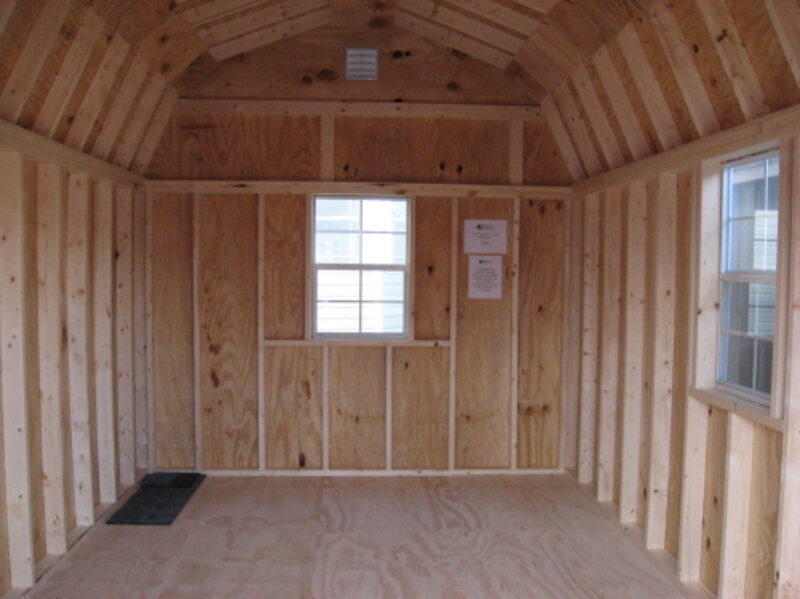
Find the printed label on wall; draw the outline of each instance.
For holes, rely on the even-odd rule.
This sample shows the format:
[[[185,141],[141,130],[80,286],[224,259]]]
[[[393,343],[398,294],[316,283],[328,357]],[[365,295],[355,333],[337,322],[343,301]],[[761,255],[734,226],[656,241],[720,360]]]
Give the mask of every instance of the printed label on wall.
[[[507,220],[484,220],[466,219],[464,222],[464,252],[467,254],[507,254]]]
[[[502,256],[474,255],[469,255],[469,286],[468,299],[502,299]]]

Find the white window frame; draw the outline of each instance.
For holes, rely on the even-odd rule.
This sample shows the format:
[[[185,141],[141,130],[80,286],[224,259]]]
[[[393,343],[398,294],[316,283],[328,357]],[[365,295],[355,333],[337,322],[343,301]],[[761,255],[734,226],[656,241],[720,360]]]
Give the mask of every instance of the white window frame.
[[[775,272],[761,271],[741,271],[725,272],[728,261],[726,241],[727,229],[726,215],[730,207],[731,182],[730,177],[732,169],[747,164],[778,158],[780,163],[780,149],[773,149],[727,161],[722,166],[722,188],[720,194],[719,237],[719,288],[720,308],[718,322],[718,340],[716,371],[716,388],[724,393],[728,393],[769,410],[774,395],[776,374],[775,362],[778,345],[778,337],[781,324],[779,320],[780,311],[779,306],[780,299],[778,271],[782,257],[780,252],[782,232],[779,225],[777,245],[776,268]],[[739,335],[737,331],[723,330],[723,309],[724,287],[725,283],[754,283],[773,284],[775,288],[775,306],[772,337],[768,338],[756,335]],[[768,394],[752,388],[741,386],[721,378],[723,345],[722,340],[723,334],[734,334],[748,338],[768,340],[772,343],[772,358],[770,366],[771,392]],[[786,173],[781,173],[778,182],[778,215],[779,224],[782,205],[780,180]],[[758,353],[754,351],[754,368]]]
[[[412,229],[412,201],[409,196],[385,195],[331,194],[319,193],[311,196],[310,241],[309,253],[311,270],[310,313],[312,339],[329,340],[402,341],[410,339],[411,309],[411,248],[413,236]],[[403,200],[406,204],[406,224],[405,265],[393,264],[389,265],[357,263],[347,264],[318,264],[316,258],[316,207],[318,198],[324,198],[348,200]],[[320,270],[357,270],[361,273],[372,270],[377,271],[391,271],[402,272],[404,276],[403,319],[403,329],[402,333],[368,332],[349,333],[341,332],[322,332],[318,331],[317,300],[318,274]],[[364,303],[371,303],[361,299],[362,285],[359,283],[359,327],[361,327],[361,308]],[[363,211],[363,202],[359,208]],[[357,233],[363,233],[362,228]]]

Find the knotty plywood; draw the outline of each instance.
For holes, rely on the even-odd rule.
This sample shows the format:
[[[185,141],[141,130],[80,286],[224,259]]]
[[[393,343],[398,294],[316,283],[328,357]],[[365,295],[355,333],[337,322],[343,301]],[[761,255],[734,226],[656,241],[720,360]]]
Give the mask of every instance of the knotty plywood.
[[[562,201],[530,201],[522,201],[520,217],[519,375],[518,417],[518,466],[525,468],[556,468],[559,462],[561,409],[562,339],[563,327],[566,212]]]
[[[700,581],[714,592],[718,591],[723,514],[723,502],[725,471],[725,459],[727,448],[727,412],[716,408],[709,407],[709,423],[706,465],[706,485],[703,509],[703,530],[700,572]]]
[[[510,466],[511,334],[512,309],[511,288],[511,260],[513,241],[509,239],[508,252],[503,258],[502,300],[482,300],[468,299],[468,256],[463,253],[463,223],[465,219],[504,219],[508,221],[509,238],[512,229],[513,205],[511,201],[494,199],[482,200],[464,198],[459,201],[458,290],[456,368],[456,467],[461,468],[505,468]]]
[[[153,195],[148,202],[150,298],[149,302],[152,336],[151,340],[153,389],[150,396],[153,403],[154,427],[151,439],[155,468],[195,468],[194,387],[192,298],[193,264],[192,235],[192,197],[188,195]]]
[[[393,357],[392,377],[392,467],[396,469],[446,469],[448,465],[449,348],[395,348]]]
[[[285,469],[322,468],[322,347],[267,347],[265,351],[265,378],[266,468]]]
[[[198,372],[202,436],[202,464],[204,468],[239,469],[256,468],[258,464],[258,398],[257,277],[258,197],[249,195],[241,196],[208,195],[198,197],[195,202],[197,231],[196,236],[199,355]]]
[[[415,238],[414,291],[414,302],[413,311],[415,338],[423,340],[441,340],[450,338],[450,310],[451,265],[452,211],[450,198],[424,197],[416,197],[415,202],[414,231]]]
[[[571,185],[572,178],[547,122],[536,122],[530,121],[524,123],[524,183],[532,185]]]
[[[319,117],[246,115],[206,115],[176,114],[171,118],[147,171],[147,177],[162,179],[242,179],[317,180],[320,168],[320,128]]]
[[[332,347],[330,351],[330,466],[334,469],[379,469],[385,467],[386,419],[386,348]]]
[[[264,276],[265,292],[264,318],[266,339],[303,340],[305,333],[306,261],[307,246],[307,212],[308,206],[305,195],[288,195],[286,196],[266,196],[265,201],[266,237],[263,241],[265,250]]]
[[[458,119],[410,119],[341,117],[335,120],[334,176],[337,181],[388,181],[497,184],[507,183],[509,175],[509,133],[507,123],[502,121],[477,121]]]
[[[782,435],[778,432],[755,424],[753,442],[753,462],[748,533],[747,567],[745,575],[745,597],[770,597],[773,585],[775,562],[775,549],[777,545],[782,447]]]

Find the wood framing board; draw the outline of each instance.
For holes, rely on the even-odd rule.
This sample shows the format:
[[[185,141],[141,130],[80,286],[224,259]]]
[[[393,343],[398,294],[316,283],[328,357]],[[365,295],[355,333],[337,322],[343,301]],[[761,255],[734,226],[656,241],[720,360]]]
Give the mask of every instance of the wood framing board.
[[[450,297],[451,275],[451,228],[452,216],[449,198],[418,196],[415,200],[415,213],[413,231],[415,237],[414,296],[413,314],[415,338],[423,340],[441,340],[450,338],[450,320],[451,304]]]
[[[322,469],[322,347],[265,347],[265,445],[267,469]]]
[[[560,461],[562,407],[561,403],[564,299],[564,278],[566,255],[567,210],[563,201],[528,200],[521,202],[519,327],[518,468],[558,468]]]
[[[594,479],[595,473],[596,406],[596,395],[598,380],[598,342],[599,314],[598,310],[599,288],[601,201],[597,193],[584,198],[583,241],[581,328],[581,379],[578,444],[578,481],[583,484],[591,483]]]
[[[153,466],[158,469],[180,468],[195,469],[194,365],[193,350],[193,276],[192,197],[187,195],[151,194],[148,199],[148,223],[149,245],[147,250],[149,289],[149,312],[151,337],[149,343],[152,383],[147,396],[152,404],[153,418],[150,440]]]
[[[265,197],[264,281],[265,287],[264,321],[266,338],[284,340],[303,339],[305,335],[305,299],[308,292],[306,288],[306,263],[308,247],[307,233],[308,203],[305,195],[271,195]]]
[[[145,192],[139,191],[134,193],[133,206],[133,302],[134,382],[136,469],[140,471],[148,469],[150,452],[153,448],[149,429],[148,404],[148,390],[147,355],[149,350],[146,324],[147,320],[147,256],[146,237],[147,201]]]
[[[195,203],[198,228],[196,236],[197,276],[197,300],[199,361],[196,366],[199,373],[203,468],[230,469],[258,468],[258,381],[257,290],[258,196],[198,196]]]
[[[382,469],[386,467],[386,348],[374,347],[331,347],[330,352],[329,398],[330,406],[330,468],[355,470]]]
[[[702,522],[703,536],[702,553],[700,563],[700,581],[714,593],[718,592],[722,535],[724,486],[725,486],[725,459],[727,443],[727,412],[716,408],[708,408],[709,418],[706,463],[706,483],[703,507],[703,518]]]
[[[10,559],[10,581],[12,586],[27,587],[34,584],[36,554],[35,531],[36,516],[32,494],[32,449],[31,444],[32,408],[38,381],[31,376],[35,372],[30,353],[34,343],[29,302],[26,298],[29,272],[28,256],[28,211],[31,205],[35,206],[35,170],[28,166],[20,154],[13,152],[0,152],[0,176],[4,182],[4,200],[0,206],[0,263],[4,274],[0,294],[2,328],[0,332],[0,392],[2,400],[5,488],[6,493],[8,548]]]
[[[511,395],[511,350],[510,346],[512,315],[512,287],[511,258],[513,254],[513,240],[509,234],[507,254],[502,256],[501,300],[469,299],[469,257],[464,251],[464,220],[472,219],[506,220],[508,233],[512,231],[513,204],[504,200],[481,200],[462,198],[459,203],[458,286],[456,365],[456,393],[457,413],[456,436],[456,467],[460,469],[510,468],[511,417],[509,412]],[[493,348],[491,352],[485,352],[486,347]]]
[[[446,470],[448,466],[448,424],[449,374],[449,348],[393,348],[392,383],[392,468],[396,470]]]

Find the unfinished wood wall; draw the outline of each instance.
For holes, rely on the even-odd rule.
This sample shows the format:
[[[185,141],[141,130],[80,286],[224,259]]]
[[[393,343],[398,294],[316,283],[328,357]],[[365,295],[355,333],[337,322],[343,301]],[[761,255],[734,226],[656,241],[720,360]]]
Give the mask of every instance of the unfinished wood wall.
[[[308,196],[267,194],[189,195],[161,192],[149,195],[149,307],[152,348],[153,468],[271,471],[494,470],[559,468],[561,462],[562,392],[562,358],[568,202],[558,199],[415,197],[413,201],[413,336],[408,342],[330,342],[310,340],[307,307]],[[510,238],[501,300],[468,300],[462,234],[466,218],[506,219]]]
[[[778,540],[778,510],[782,472],[782,423],[768,414],[749,413],[692,389],[695,319],[717,319],[717,307],[693,281],[699,268],[719,269],[712,253],[718,241],[704,233],[699,219],[719,228],[719,213],[700,209],[700,194],[719,187],[719,180],[698,166],[662,172],[589,193],[583,197],[583,266],[570,275],[581,288],[582,354],[580,365],[580,400],[574,463],[567,462],[582,483],[591,484],[597,499],[612,505],[620,521],[638,528],[648,549],[665,550],[674,557],[683,582],[699,582],[721,597],[772,598]],[[706,355],[706,379],[697,384],[714,386],[716,355]],[[715,346],[715,334],[698,328],[698,348]],[[784,181],[791,181],[791,168],[785,168]],[[702,248],[701,267],[693,267]]]
[[[98,515],[136,482],[138,469],[147,465],[146,431],[136,427],[136,414],[147,409],[141,377],[144,367],[145,325],[141,290],[145,224],[138,209],[146,200],[132,186],[92,177],[54,163],[36,162],[14,151],[1,151],[0,156],[0,266],[0,396],[2,400],[2,462],[0,466],[0,592],[11,587],[27,587],[93,523]]]

